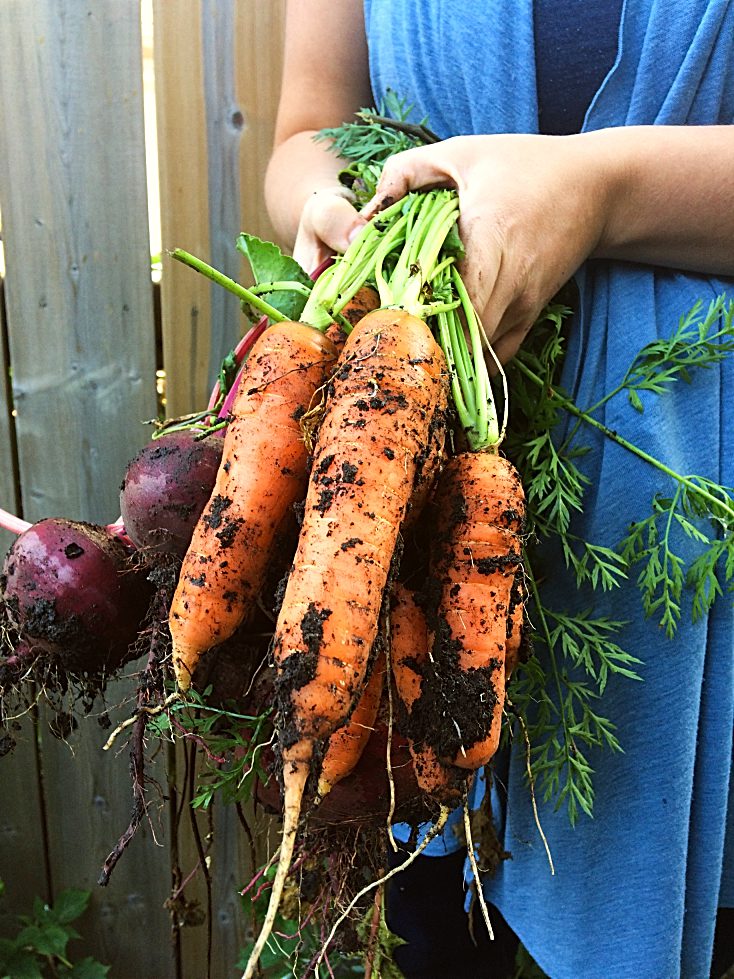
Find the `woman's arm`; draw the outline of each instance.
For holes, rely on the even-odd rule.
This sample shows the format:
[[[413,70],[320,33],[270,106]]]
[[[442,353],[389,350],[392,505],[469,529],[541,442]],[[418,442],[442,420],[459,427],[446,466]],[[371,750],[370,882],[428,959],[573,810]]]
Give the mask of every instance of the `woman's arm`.
[[[359,109],[372,104],[362,4],[362,0],[289,0],[287,9],[282,89],[276,124],[273,152],[266,176],[266,200],[271,219],[284,243],[294,247],[294,255],[309,272],[333,251],[345,251],[350,231],[364,223],[350,203],[351,196],[336,176],[342,164],[327,144],[313,142],[313,134],[322,128],[341,125]]]
[[[607,181],[617,186],[597,250],[597,256],[655,264],[713,275],[734,276],[734,126],[651,126],[604,130],[588,136],[597,140],[599,156],[607,161]]]
[[[588,257],[612,258],[720,275],[734,275],[734,127],[648,127],[611,129],[569,136],[505,135],[455,137],[438,144],[406,151],[388,160],[374,200],[364,210],[369,217],[385,199],[397,199],[409,190],[444,184],[457,187],[460,197],[460,232],[467,252],[462,274],[498,356],[505,361],[514,354],[545,304]]]

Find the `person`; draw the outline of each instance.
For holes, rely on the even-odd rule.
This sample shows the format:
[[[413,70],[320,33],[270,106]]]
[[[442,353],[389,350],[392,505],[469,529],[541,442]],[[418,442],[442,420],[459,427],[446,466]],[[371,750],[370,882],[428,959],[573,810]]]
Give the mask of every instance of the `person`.
[[[265,189],[273,225],[306,270],[344,248],[383,200],[437,184],[455,187],[459,195],[464,279],[498,357],[506,362],[518,351],[544,305],[572,278],[578,291],[561,384],[583,405],[594,404],[618,382],[634,355],[647,343],[668,335],[695,303],[733,292],[734,262],[734,4],[728,0],[491,0],[290,0],[287,10],[283,86]],[[497,760],[493,812],[501,844],[512,854],[485,885],[486,897],[546,974],[559,979],[603,976],[607,979],[701,979],[730,961],[712,962],[717,911],[734,907],[734,807],[731,774],[734,716],[734,612],[727,596],[695,623],[686,609],[673,642],[642,611],[633,572],[624,586],[596,598],[598,611],[627,622],[622,643],[641,659],[642,683],[611,676],[603,700],[625,751],[592,752],[596,790],[594,817],[571,827],[565,809],[539,799],[539,817],[556,865],[551,875],[524,779],[524,747],[512,747]],[[734,486],[733,363],[728,359],[636,410],[622,396],[606,403],[598,418],[682,473],[701,473],[725,485]],[[374,201],[360,214],[338,179],[339,159],[312,134],[382,100],[391,89],[443,138],[435,144],[406,151],[388,161]],[[586,511],[575,519],[581,536],[612,546],[624,537],[631,515],[647,515],[655,493],[670,493],[657,472],[612,443],[589,433],[582,465],[591,487]],[[391,891],[391,912],[417,953],[400,960],[406,976],[503,975],[484,942],[473,965],[439,965],[445,948],[459,950],[465,939],[442,918],[443,884],[431,885],[432,868],[448,864],[458,876],[458,857],[420,857],[417,885]],[[559,567],[547,587],[551,597],[575,592]],[[436,912],[423,930],[414,900]]]

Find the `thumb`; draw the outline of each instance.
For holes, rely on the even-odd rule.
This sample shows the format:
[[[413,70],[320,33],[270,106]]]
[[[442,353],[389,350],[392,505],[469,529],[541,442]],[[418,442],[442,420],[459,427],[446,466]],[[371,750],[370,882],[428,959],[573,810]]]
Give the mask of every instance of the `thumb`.
[[[350,244],[366,223],[366,219],[355,210],[353,205],[345,200],[336,198],[332,204],[321,212],[314,220],[314,230],[320,240],[335,252],[344,253]]]
[[[360,212],[368,221],[380,211],[413,190],[426,189],[438,186],[451,186],[459,188],[460,178],[447,159],[440,143],[408,149],[394,155],[386,160],[373,197],[363,207]]]
[[[327,257],[345,252],[350,242],[367,221],[358,214],[351,202],[345,198],[331,192],[318,191],[311,196],[304,207],[292,255],[304,268],[310,271],[322,262]]]
[[[360,215],[349,200],[333,193],[315,193],[307,205],[308,214],[304,223],[310,226],[312,233],[325,245],[334,252],[342,253],[346,251],[350,242],[366,222],[365,218]]]

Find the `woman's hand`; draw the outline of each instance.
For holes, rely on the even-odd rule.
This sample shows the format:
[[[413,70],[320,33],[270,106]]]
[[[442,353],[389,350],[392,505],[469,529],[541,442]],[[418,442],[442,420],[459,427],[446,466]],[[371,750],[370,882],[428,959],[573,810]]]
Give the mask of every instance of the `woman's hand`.
[[[458,190],[460,202],[459,230],[466,254],[461,267],[463,278],[498,358],[505,362],[513,356],[544,306],[596,248],[603,234],[610,188],[606,168],[581,136],[492,135],[455,137],[436,144],[405,151],[387,161],[374,198],[362,211],[368,218],[395,199],[413,190],[448,184]]]
[[[616,128],[568,136],[510,135],[463,136],[407,151],[388,160],[374,198],[362,211],[367,217],[410,190],[445,185],[456,187],[460,198],[459,229],[466,252],[461,273],[497,355],[504,362],[514,355],[542,308],[588,257],[617,259],[713,275],[734,276],[734,126],[645,126]]]
[[[353,197],[347,188],[329,187],[314,192],[307,200],[302,211],[292,255],[305,271],[311,273],[327,259],[337,253],[345,252],[350,242],[366,222],[353,205]]]

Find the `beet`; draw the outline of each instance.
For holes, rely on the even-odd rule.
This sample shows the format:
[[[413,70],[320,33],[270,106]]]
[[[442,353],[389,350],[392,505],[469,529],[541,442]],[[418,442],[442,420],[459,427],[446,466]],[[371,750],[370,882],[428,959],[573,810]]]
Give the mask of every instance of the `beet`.
[[[137,547],[148,552],[171,554],[184,557],[195,526],[212,492],[222,455],[223,441],[219,433],[214,433],[201,440],[193,430],[181,430],[152,440],[129,464],[121,487],[120,506],[126,533]]]
[[[334,786],[312,815],[314,821],[340,824],[347,821],[384,823],[388,816],[390,804],[390,790],[386,767],[388,729],[384,723],[378,722],[367,743],[360,759],[352,773]],[[414,773],[407,741],[393,730],[391,749],[391,766],[395,795],[395,819],[410,819],[420,794]]]
[[[359,762],[351,774],[335,785],[319,806],[309,814],[313,822],[323,824],[368,823],[382,824],[388,818],[390,807],[390,790],[386,767],[388,729],[386,723],[379,721],[368,741]],[[393,730],[391,749],[391,763],[396,807],[394,815],[395,820],[419,821],[417,815],[424,820],[430,817],[423,808],[407,741]],[[266,783],[258,781],[256,788],[256,800],[269,812],[282,812],[282,801],[277,776],[273,773]],[[262,762],[266,770],[274,771],[275,763],[273,751],[266,749],[262,756]]]
[[[149,588],[142,574],[130,566],[130,553],[121,542],[100,526],[63,519],[49,518],[34,524],[18,536],[7,554],[0,579],[0,592],[5,620],[17,637],[15,655],[6,660],[6,665],[15,659],[43,654],[71,674],[109,674],[134,657],[134,643],[148,606]]]

